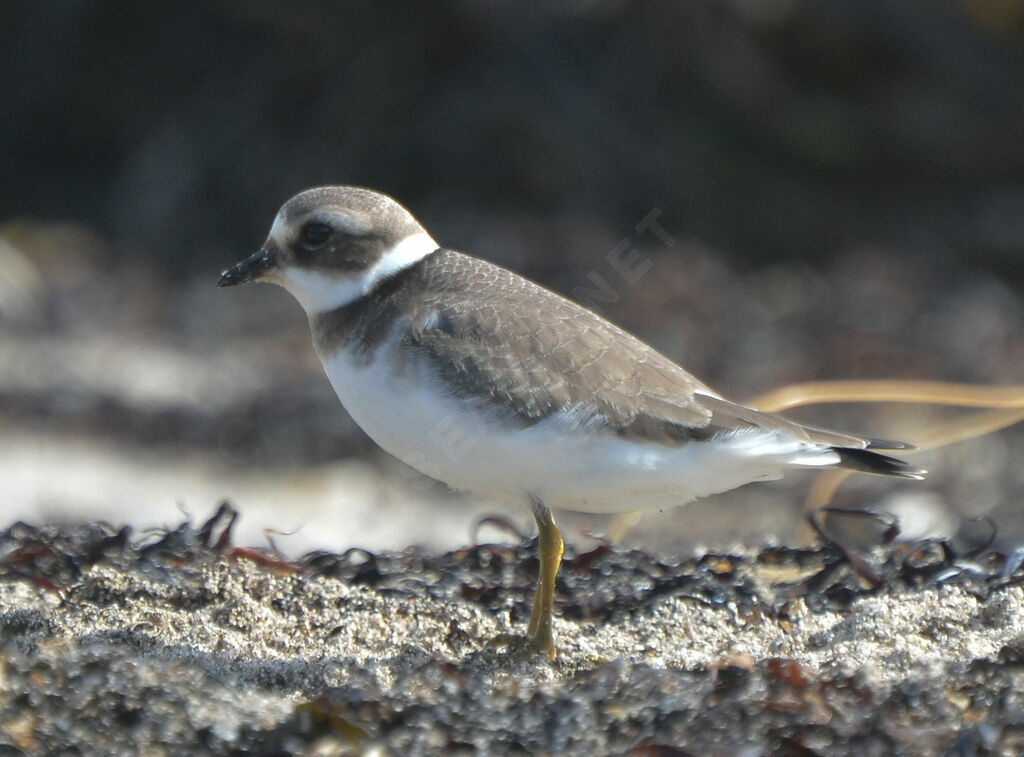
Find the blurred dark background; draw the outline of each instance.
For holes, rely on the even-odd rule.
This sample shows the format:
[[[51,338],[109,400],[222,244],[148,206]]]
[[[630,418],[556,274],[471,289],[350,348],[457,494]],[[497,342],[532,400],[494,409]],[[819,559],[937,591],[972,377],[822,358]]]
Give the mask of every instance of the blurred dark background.
[[[259,246],[279,205],[297,190],[320,183],[355,183],[386,191],[410,207],[439,240],[517,269],[555,289],[581,297],[600,280],[613,295],[588,302],[738,400],[789,382],[822,378],[928,378],[1018,384],[1024,367],[1024,0],[812,2],[808,0],[500,2],[195,2],[130,4],[82,0],[14,0],[0,5],[0,441],[9,451],[0,467],[6,508],[16,515],[54,518],[120,504],[136,515],[153,507],[145,498],[205,509],[219,496],[263,498],[271,515],[287,491],[239,470],[326,470],[338,461],[366,460],[360,485],[344,484],[375,524],[379,501],[448,497],[376,453],[339,408],[311,353],[300,310],[279,291],[216,292],[217,272]],[[1008,431],[954,452],[913,495],[955,518],[1001,511],[1011,534],[1024,481],[1014,465],[1024,441]],[[713,539],[728,536],[737,516],[751,532],[770,531],[807,485],[765,489],[703,506],[726,517]],[[924,410],[846,408],[801,415],[854,430],[907,436],[931,422]],[[624,239],[652,265],[635,284],[618,277],[605,255]],[[653,210],[664,234],[636,228]],[[406,487],[384,497],[380,479]],[[205,484],[185,487],[199,469]]]

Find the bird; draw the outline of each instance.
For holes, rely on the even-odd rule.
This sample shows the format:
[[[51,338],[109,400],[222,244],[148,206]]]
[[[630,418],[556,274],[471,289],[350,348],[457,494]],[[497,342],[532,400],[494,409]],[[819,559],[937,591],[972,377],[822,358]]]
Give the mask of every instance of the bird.
[[[531,510],[538,528],[539,575],[526,635],[499,640],[527,655],[556,656],[552,624],[555,581],[565,546],[551,509],[602,514],[671,508],[756,481],[778,478],[790,468],[841,468],[909,479],[921,479],[926,472],[884,452],[913,448],[904,442],[868,438],[800,424],[726,399],[663,354],[591,310],[492,262],[439,245],[409,210],[387,194],[356,186],[319,186],[298,193],[282,205],[260,250],[222,272],[218,287],[253,282],[276,283],[292,294],[308,316],[313,344],[335,393],[356,423],[386,452],[449,487]]]

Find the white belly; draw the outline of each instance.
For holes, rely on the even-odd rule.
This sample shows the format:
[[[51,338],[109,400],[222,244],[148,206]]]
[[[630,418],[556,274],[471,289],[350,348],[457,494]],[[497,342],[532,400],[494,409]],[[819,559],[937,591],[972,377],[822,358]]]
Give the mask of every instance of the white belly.
[[[351,416],[378,445],[410,466],[455,488],[509,501],[522,501],[534,495],[548,506],[595,513],[609,513],[683,505],[699,497],[728,490],[756,480],[776,478],[799,457],[807,458],[807,445],[759,431],[714,441],[675,445],[630,441],[607,431],[581,429],[565,417],[555,417],[525,428],[499,419],[485,402],[461,402],[444,393],[425,367],[406,360],[401,371],[395,371],[395,348],[381,347],[371,364],[362,365],[343,351],[323,362],[334,389]],[[838,463],[838,457],[823,452],[817,466]]]

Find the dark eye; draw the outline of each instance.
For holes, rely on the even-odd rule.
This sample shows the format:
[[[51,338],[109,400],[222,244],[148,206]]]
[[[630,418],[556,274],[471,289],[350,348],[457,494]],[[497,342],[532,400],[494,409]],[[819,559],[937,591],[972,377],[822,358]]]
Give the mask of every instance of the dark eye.
[[[327,224],[316,222],[312,222],[305,225],[301,231],[302,240],[307,244],[311,246],[318,246],[323,244],[329,239],[332,229]]]

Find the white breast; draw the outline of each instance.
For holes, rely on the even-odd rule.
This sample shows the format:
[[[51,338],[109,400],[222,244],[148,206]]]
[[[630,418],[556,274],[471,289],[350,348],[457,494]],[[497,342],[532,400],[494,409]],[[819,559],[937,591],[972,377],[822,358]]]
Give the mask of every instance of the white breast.
[[[484,402],[458,400],[443,390],[428,366],[401,354],[399,345],[382,346],[369,364],[363,364],[344,351],[324,360],[325,369],[334,389],[351,416],[379,446],[411,466],[454,488],[508,501],[521,501],[534,494],[551,507],[601,513],[672,507],[757,480],[776,478],[790,465],[830,465],[839,462],[835,452],[762,431],[734,435],[709,442],[674,445],[629,441],[610,432],[581,428],[575,418],[562,414],[526,428],[498,417]]]

